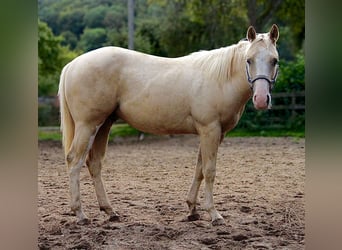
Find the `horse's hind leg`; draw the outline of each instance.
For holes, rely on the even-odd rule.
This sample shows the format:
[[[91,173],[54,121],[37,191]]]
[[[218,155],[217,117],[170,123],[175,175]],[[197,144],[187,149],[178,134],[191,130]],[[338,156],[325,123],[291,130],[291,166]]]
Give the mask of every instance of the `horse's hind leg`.
[[[202,162],[201,147],[199,147],[198,157],[196,167],[195,174],[190,188],[186,202],[187,202],[189,209],[188,221],[200,220],[200,217],[196,209],[197,198],[198,194],[199,188],[204,177],[202,171]]]
[[[103,211],[110,216],[110,221],[115,221],[119,220],[119,216],[113,211],[112,207],[109,202],[105,189],[101,175],[101,171],[106,150],[108,142],[108,137],[112,122],[109,117],[104,124],[100,128],[96,136],[93,144],[88,156],[87,163],[88,169],[93,181],[97,198],[99,205],[101,211]]]
[[[70,149],[66,157],[67,163],[69,169],[71,205],[71,209],[76,215],[78,219],[78,224],[85,224],[89,222],[88,218],[86,216],[83,212],[81,207],[80,192],[80,174],[81,168],[85,165],[85,161],[94,139],[98,128],[98,126],[83,123],[79,123],[75,125],[75,135]]]

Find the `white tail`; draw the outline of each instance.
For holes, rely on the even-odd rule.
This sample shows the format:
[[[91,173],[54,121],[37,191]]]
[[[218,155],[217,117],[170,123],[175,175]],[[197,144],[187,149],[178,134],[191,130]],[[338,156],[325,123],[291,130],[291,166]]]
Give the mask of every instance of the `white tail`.
[[[65,77],[67,69],[69,65],[68,63],[63,69],[60,78],[59,89],[58,93],[60,105],[61,126],[60,127],[62,134],[62,141],[64,149],[65,155],[66,156],[69,151],[74,137],[74,133],[75,125],[72,117],[70,113],[69,109],[65,96]]]

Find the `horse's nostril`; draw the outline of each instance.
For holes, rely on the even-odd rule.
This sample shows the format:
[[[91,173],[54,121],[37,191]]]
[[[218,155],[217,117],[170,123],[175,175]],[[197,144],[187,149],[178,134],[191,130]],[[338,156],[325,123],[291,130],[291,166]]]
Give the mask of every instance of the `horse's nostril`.
[[[267,104],[268,106],[270,102],[270,98],[268,94],[267,96]]]

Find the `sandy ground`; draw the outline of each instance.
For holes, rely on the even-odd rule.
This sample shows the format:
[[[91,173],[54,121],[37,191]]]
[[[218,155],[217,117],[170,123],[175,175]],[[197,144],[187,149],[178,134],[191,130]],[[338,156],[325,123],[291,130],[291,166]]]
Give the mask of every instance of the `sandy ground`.
[[[203,197],[202,184],[199,197],[199,209],[201,220],[193,222],[182,222],[187,213],[186,196],[191,183],[197,156],[198,138],[194,136],[176,136],[171,138],[166,137],[147,137],[141,142],[137,138],[117,139],[109,144],[103,175],[110,202],[121,217],[121,222],[110,222],[105,214],[99,210],[91,179],[86,168],[81,171],[81,191],[83,208],[92,222],[88,225],[83,226],[76,224],[76,218],[71,214],[69,204],[68,179],[61,144],[57,142],[39,142],[38,187],[39,249],[45,249],[304,249],[304,192],[305,170],[305,140],[292,138],[225,138],[219,149],[217,164],[217,175],[214,188],[214,200],[217,208],[226,221],[226,225],[212,227],[208,213],[201,208]]]

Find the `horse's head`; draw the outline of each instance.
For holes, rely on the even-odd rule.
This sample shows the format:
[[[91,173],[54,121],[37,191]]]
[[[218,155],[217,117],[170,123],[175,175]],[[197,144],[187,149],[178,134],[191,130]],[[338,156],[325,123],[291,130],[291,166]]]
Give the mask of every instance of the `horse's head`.
[[[255,109],[264,109],[271,108],[271,97],[270,92],[276,80],[278,72],[278,53],[276,47],[276,43],[279,37],[279,31],[277,25],[274,24],[268,33],[258,34],[252,26],[249,27],[247,33],[247,40],[251,43],[246,53],[246,71],[247,79],[253,91],[253,96],[252,98]]]

